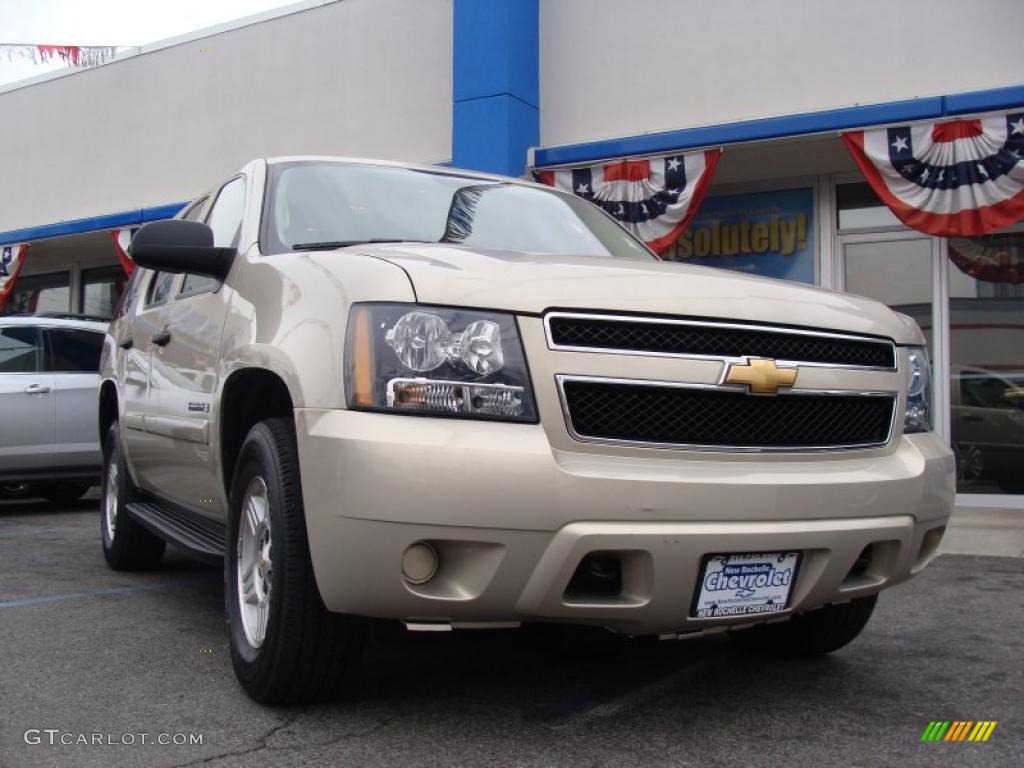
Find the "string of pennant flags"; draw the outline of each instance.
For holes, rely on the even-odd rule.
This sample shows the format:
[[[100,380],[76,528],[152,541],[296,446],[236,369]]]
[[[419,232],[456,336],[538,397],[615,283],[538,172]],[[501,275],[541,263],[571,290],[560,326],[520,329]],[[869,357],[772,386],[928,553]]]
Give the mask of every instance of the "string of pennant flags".
[[[41,64],[59,60],[71,68],[84,68],[97,66],[113,60],[120,49],[127,46],[90,46],[68,45],[0,43],[0,57],[8,61],[19,60],[27,60],[37,64]]]

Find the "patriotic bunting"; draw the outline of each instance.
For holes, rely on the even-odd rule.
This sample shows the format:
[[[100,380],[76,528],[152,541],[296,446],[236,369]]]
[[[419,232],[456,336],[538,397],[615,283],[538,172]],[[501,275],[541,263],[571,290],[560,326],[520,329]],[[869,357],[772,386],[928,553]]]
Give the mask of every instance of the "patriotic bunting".
[[[24,243],[0,246],[0,312],[4,309],[13,291],[19,274],[24,261],[24,257],[29,245]]]
[[[1024,217],[1024,111],[976,119],[890,127],[845,133],[842,137],[851,154],[875,192],[900,220],[912,228],[931,235],[953,237],[979,236],[1011,224]]]
[[[696,212],[706,192],[721,154],[721,149],[710,150],[636,160],[625,160],[573,168],[534,171],[534,176],[538,181],[575,194],[593,202],[619,221],[656,252],[663,252],[674,242]]]
[[[109,230],[113,240],[116,254],[127,275],[130,277],[134,269],[134,262],[128,252],[130,244],[135,231],[139,228],[124,228]]]
[[[949,258],[961,272],[981,281],[993,283],[1014,284],[1024,284],[1024,240],[1019,233],[992,235],[975,239],[965,239],[955,238],[949,240]]]

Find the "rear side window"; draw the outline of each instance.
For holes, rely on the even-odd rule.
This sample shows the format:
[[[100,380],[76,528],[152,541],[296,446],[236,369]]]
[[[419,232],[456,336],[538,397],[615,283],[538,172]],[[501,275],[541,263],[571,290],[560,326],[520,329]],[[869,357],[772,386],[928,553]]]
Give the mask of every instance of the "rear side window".
[[[49,344],[49,370],[53,372],[98,373],[104,337],[100,333],[81,329],[53,328],[46,331]]]
[[[42,368],[42,347],[39,328],[28,326],[10,326],[5,328],[0,328],[0,373],[32,373],[39,372]]]
[[[170,297],[174,282],[177,276],[175,273],[159,272],[154,277],[150,284],[146,305],[148,307],[164,303]]]
[[[116,320],[132,309],[138,296],[140,287],[144,281],[145,270],[135,268],[127,284],[118,301],[113,314],[112,320]]]

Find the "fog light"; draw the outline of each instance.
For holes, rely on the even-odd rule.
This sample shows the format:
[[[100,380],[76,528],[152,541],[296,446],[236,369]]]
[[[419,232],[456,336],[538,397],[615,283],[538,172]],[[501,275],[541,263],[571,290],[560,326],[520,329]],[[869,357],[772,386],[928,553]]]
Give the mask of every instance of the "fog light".
[[[439,560],[437,552],[433,546],[425,542],[418,542],[409,546],[405,551],[402,557],[402,570],[404,579],[412,584],[417,585],[427,582],[436,574]]]

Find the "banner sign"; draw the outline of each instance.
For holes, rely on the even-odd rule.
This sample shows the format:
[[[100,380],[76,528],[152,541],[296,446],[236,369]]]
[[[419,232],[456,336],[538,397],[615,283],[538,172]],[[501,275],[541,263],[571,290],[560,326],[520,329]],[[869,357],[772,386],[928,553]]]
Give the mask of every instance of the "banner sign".
[[[132,237],[138,228],[124,228],[109,230],[113,240],[116,254],[127,275],[131,276],[134,269],[134,262],[131,258],[128,252]]]
[[[724,268],[761,276],[814,283],[814,195],[812,188],[707,197],[687,228],[663,254],[664,258],[705,266]]]
[[[572,168],[534,171],[534,176],[538,181],[575,194],[596,204],[621,223],[656,252],[662,252],[672,244],[696,212],[709,185],[721,153],[719,149],[632,160],[625,160]]]
[[[874,191],[902,222],[919,231],[936,236],[957,237],[979,236],[1007,226],[1024,217],[1024,111],[975,119],[889,127],[844,133],[842,139]]]
[[[0,246],[0,310],[4,309],[11,294],[14,290],[18,275],[24,262],[24,257],[29,245],[24,243]]]

